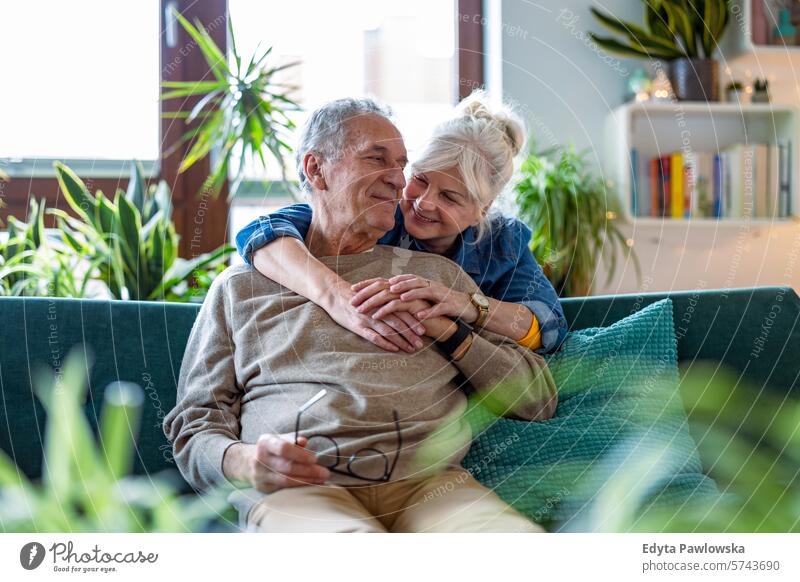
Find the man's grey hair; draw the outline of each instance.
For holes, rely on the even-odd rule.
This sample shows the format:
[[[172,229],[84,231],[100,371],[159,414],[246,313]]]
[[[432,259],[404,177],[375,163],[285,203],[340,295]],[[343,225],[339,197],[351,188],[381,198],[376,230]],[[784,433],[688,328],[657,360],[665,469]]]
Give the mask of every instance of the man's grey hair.
[[[301,189],[310,194],[310,188],[303,167],[303,159],[308,152],[314,152],[329,161],[336,161],[340,159],[348,137],[345,124],[349,120],[360,115],[377,114],[391,121],[392,114],[391,109],[387,106],[368,98],[344,98],[329,102],[313,112],[301,131],[296,152],[296,163]]]

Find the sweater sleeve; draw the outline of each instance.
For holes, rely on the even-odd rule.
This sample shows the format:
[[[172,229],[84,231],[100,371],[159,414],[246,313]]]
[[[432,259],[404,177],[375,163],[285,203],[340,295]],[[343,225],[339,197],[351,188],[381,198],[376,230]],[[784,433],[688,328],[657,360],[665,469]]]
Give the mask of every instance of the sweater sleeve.
[[[236,381],[234,362],[234,348],[229,322],[230,311],[225,292],[225,275],[215,280],[200,310],[189,337],[181,367],[177,391],[177,404],[164,418],[163,431],[173,446],[173,454],[179,470],[189,484],[197,490],[206,490],[218,485],[230,483],[223,474],[222,461],[227,448],[240,441],[240,408],[242,392]]]
[[[454,363],[479,395],[485,397],[483,402],[497,414],[527,420],[547,420],[555,415],[557,400],[557,391],[554,380],[544,359],[541,355],[501,335],[480,329],[474,336],[472,345],[464,356]],[[473,293],[478,290],[477,286],[466,274],[460,273],[454,285],[464,292]]]

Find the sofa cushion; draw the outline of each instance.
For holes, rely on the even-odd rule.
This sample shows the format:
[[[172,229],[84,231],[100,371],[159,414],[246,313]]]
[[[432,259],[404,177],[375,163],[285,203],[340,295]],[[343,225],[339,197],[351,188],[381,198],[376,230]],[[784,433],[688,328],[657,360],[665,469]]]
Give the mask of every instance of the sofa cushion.
[[[559,527],[569,528],[620,466],[629,465],[644,452],[654,453],[667,446],[672,464],[665,479],[661,479],[656,490],[648,492],[648,505],[681,502],[693,496],[717,493],[714,483],[704,475],[678,391],[676,344],[671,301],[665,298],[605,328],[591,328],[570,332],[560,351],[547,358],[559,392],[559,402],[555,418],[542,422],[526,422],[507,419],[491,419],[477,406],[470,417],[479,433],[462,465],[484,484],[494,490],[511,505],[540,523],[559,522]]]

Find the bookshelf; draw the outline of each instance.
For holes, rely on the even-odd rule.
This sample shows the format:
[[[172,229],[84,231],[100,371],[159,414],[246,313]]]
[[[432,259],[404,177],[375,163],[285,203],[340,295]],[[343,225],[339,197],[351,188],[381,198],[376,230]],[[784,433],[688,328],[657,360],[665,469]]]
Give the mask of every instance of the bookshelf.
[[[754,39],[754,25],[753,2],[763,2],[763,0],[730,0],[730,22],[727,30],[720,44],[721,53],[729,60],[739,57],[751,57],[755,55],[762,59],[800,53],[800,46],[790,45],[778,45],[770,44],[762,39]],[[779,15],[762,10],[762,18],[766,21],[766,25],[762,24],[762,30],[765,25],[769,31],[773,28]],[[763,31],[755,35],[764,36]]]
[[[800,146],[798,135],[798,112],[794,107],[781,105],[690,102],[658,103],[627,103],[610,112],[606,122],[607,152],[607,174],[613,182],[626,218],[642,225],[687,223],[715,225],[726,224],[734,226],[746,219],[753,223],[768,223],[792,220],[792,215],[798,215],[798,153]],[[785,202],[789,209],[789,216],[759,216],[756,212],[744,217],[725,215],[717,218],[692,211],[689,217],[676,218],[635,214],[632,192],[633,169],[631,151],[635,150],[640,159],[651,159],[673,153],[723,152],[737,144],[771,144],[777,152],[777,144],[791,144],[789,151],[784,151],[787,161]]]

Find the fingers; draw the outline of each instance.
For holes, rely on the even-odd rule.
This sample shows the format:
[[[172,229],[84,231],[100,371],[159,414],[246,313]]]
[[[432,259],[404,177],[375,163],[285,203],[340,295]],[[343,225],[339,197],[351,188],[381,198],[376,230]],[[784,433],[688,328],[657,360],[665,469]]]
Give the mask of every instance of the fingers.
[[[435,288],[427,286],[404,292],[400,297],[403,301],[411,301],[421,299],[436,302],[440,302],[444,299],[439,292]]]
[[[316,463],[316,454],[304,449],[308,442],[306,437],[299,437],[297,446],[284,436],[267,434],[259,437],[256,447],[256,454],[252,465],[254,486],[259,490],[267,492],[282,488],[306,485],[320,485],[330,478],[330,470]]]
[[[433,285],[429,285],[427,280],[417,277],[413,277],[412,279],[408,279],[395,283],[390,282],[389,291],[400,294],[413,289],[422,288],[429,288]]]
[[[416,317],[409,312],[405,311],[399,311],[394,314],[400,319],[411,329],[418,335],[421,336],[425,334],[425,329],[423,325],[418,321]]]
[[[398,298],[397,294],[392,293],[387,290],[384,290],[377,293],[362,303],[357,308],[358,313],[367,313],[376,309],[393,300]]]
[[[392,285],[393,285],[401,282],[420,278],[416,275],[412,274],[405,274],[392,277],[387,281]]]
[[[359,282],[355,284],[351,285],[351,291],[357,292],[374,283],[381,281],[385,281],[385,279],[381,277],[377,277],[375,278],[367,279]]]
[[[430,319],[441,316],[448,316],[453,315],[444,303],[437,303],[429,308],[419,311],[414,315],[420,320],[425,320]]]
[[[404,339],[408,344],[409,348],[406,350],[412,353],[417,349],[421,349],[423,345],[416,332],[408,326],[405,322],[395,315],[391,314],[383,319],[386,323],[396,330],[400,337]]]
[[[357,330],[360,336],[363,337],[380,348],[392,352],[398,352],[400,348],[390,342],[374,330],[367,327],[359,327]]]
[[[278,435],[268,434],[260,436],[257,443],[258,458],[261,462],[269,456],[281,457],[295,462],[309,464],[316,464],[316,455],[300,446],[296,445],[289,440]]]
[[[360,306],[365,301],[371,298],[376,294],[388,289],[389,285],[384,279],[379,279],[371,282],[359,290],[350,301],[350,304],[354,306]]]

